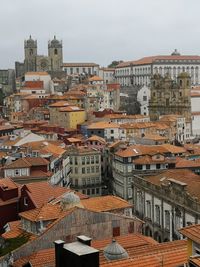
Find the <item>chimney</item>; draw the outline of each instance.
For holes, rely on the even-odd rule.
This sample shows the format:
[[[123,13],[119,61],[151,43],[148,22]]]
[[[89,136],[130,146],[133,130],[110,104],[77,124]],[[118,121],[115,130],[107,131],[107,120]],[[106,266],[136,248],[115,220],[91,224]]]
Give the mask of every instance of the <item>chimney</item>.
[[[63,245],[66,243],[62,240],[58,240],[54,242],[55,246],[55,267],[61,267],[62,265],[62,259],[63,249]]]
[[[91,246],[91,241],[92,239],[86,236],[82,235],[78,236],[77,235],[77,240],[82,243],[86,245]]]
[[[60,240],[54,242],[55,246],[55,256],[56,262],[55,266],[58,267],[67,267],[65,266],[81,267],[86,266],[86,262],[87,263],[87,267],[99,267],[99,250],[96,249],[88,245],[86,245],[91,243],[91,238],[82,235],[77,237],[78,241],[77,241],[70,243],[65,244],[64,241]]]

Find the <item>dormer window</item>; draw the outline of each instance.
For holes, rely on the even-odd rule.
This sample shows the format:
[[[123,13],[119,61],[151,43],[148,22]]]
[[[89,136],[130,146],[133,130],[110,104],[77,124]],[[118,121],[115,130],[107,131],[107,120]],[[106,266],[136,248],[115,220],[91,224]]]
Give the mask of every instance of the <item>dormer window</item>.
[[[27,197],[24,197],[23,202],[24,200],[24,205],[27,206],[28,206],[28,201]]]

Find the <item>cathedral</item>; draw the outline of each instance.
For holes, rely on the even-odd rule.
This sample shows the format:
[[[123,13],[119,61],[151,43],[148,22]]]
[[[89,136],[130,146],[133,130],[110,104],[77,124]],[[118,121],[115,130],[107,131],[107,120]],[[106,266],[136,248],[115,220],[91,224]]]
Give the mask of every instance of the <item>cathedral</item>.
[[[24,59],[24,63],[17,62],[15,63],[16,73],[17,78],[27,72],[38,71],[60,71],[62,70],[63,60],[63,51],[62,42],[57,40],[55,36],[54,35],[54,39],[49,41],[48,44],[48,56],[40,55],[38,55],[37,50],[37,40],[33,40],[31,36],[30,35],[29,39],[24,41],[24,53],[25,57]]]

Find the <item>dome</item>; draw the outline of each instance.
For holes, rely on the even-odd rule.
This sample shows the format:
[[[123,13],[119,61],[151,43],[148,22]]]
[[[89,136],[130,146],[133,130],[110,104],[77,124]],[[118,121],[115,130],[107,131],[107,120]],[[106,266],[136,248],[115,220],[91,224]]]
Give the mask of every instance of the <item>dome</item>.
[[[36,48],[37,46],[37,41],[33,40],[31,36],[31,34],[28,40],[25,40],[25,47],[30,48]]]
[[[174,56],[180,56],[180,54],[176,48],[172,53],[171,55]]]
[[[73,192],[68,192],[70,193],[65,193],[62,197],[62,202],[64,202],[66,204],[76,204],[80,203],[80,199],[78,195],[77,195]]]
[[[104,255],[107,260],[113,260],[124,259],[128,258],[128,254],[124,248],[116,242],[117,241],[113,239],[111,244],[108,245],[104,250]]]
[[[49,47],[57,48],[61,48],[62,46],[62,42],[58,41],[56,38],[56,36],[54,36],[54,39],[50,41],[49,42]]]

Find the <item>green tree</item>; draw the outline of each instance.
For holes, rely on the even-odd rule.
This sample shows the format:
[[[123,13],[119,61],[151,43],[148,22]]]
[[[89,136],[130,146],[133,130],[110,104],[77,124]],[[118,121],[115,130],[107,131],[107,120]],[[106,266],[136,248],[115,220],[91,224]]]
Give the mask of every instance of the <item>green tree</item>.
[[[113,68],[117,66],[119,63],[124,62],[122,60],[116,61],[117,60],[113,61],[112,62],[112,63],[108,65],[109,68]]]

